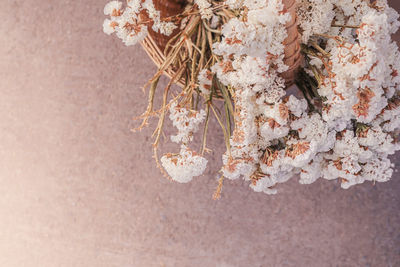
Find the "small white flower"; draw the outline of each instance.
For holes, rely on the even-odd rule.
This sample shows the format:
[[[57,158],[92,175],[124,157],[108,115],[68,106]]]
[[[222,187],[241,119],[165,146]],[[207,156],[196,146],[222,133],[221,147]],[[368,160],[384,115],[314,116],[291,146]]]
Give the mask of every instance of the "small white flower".
[[[115,21],[113,21],[109,19],[105,19],[103,23],[103,29],[104,33],[108,34],[109,35],[115,32],[116,31],[115,29],[118,25],[119,24]]]
[[[204,19],[211,19],[213,15],[213,11],[211,9],[211,3],[210,3],[206,0],[195,0],[194,2],[196,3],[199,8],[201,16]]]
[[[211,91],[212,81],[213,75],[211,71],[207,69],[204,69],[200,71],[198,77],[199,85],[199,89],[202,94],[206,97],[207,97],[210,95]]]
[[[104,9],[104,13],[105,15],[109,15],[113,17],[121,16],[120,15],[122,6],[122,2],[118,1],[111,1],[105,5]]]

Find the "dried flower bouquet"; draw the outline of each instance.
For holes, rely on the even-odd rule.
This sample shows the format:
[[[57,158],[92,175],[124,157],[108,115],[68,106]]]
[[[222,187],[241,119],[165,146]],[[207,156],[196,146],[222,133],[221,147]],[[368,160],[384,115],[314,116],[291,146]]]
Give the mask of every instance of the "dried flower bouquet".
[[[149,89],[149,102],[140,128],[146,125],[149,117],[156,116],[160,119],[154,134],[154,151],[157,164],[166,176],[178,182],[188,182],[203,173],[207,165],[206,146],[209,119],[215,116],[225,137],[226,152],[222,155],[223,163],[216,198],[220,195],[223,178],[248,180],[255,191],[276,194],[276,186],[299,174],[301,184],[311,184],[319,178],[340,179],[343,189],[365,181],[380,182],[389,181],[393,172],[393,165],[387,157],[399,149],[398,135],[400,127],[400,55],[396,43],[390,39],[399,26],[397,11],[389,7],[386,0],[228,0],[224,1],[198,0],[189,1],[177,0],[128,0],[125,6],[119,1],[110,1],[103,12],[111,17],[103,22],[104,32],[108,34],[115,33],[127,45],[142,43],[159,68],[145,87]],[[167,114],[178,131],[170,140],[181,145],[178,153],[167,153],[158,160],[157,149]],[[164,72],[171,78],[163,93],[163,105],[154,110],[153,101],[159,79]],[[193,135],[202,128],[202,148],[195,152],[190,146]],[[301,93],[297,96],[284,90],[294,82]],[[171,86],[174,82],[182,86],[178,94],[172,94]],[[220,112],[218,105],[224,107]]]

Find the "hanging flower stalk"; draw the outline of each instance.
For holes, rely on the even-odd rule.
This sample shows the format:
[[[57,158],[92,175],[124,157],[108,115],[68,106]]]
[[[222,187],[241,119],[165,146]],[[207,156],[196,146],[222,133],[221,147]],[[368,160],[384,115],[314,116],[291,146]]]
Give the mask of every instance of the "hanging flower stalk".
[[[301,184],[310,184],[319,178],[338,179],[343,189],[365,181],[382,182],[389,180],[393,172],[392,165],[388,157],[399,150],[398,135],[400,127],[400,102],[399,83],[400,55],[396,44],[390,37],[399,27],[398,14],[383,0],[373,2],[362,0],[273,0],[211,1],[205,0],[183,1],[176,0],[155,2],[138,0],[128,0],[124,8],[121,2],[113,1],[106,5],[104,13],[111,16],[104,23],[104,31],[109,34],[114,33],[128,46],[142,41],[146,50],[158,66],[158,70],[145,86],[149,91],[148,108],[141,117],[143,121],[139,129],[146,125],[149,118],[155,116],[159,121],[154,133],[154,153],[157,164],[168,178],[180,182],[188,182],[206,170],[207,138],[209,120],[213,118],[218,122],[225,138],[226,151],[222,156],[223,164],[215,198],[219,198],[224,177],[230,179],[244,178],[255,191],[276,194],[276,186],[299,174]],[[180,145],[180,150],[175,153],[166,153],[159,159],[157,150],[165,120],[168,116],[178,131],[170,140]],[[157,91],[158,80],[164,72],[170,77],[170,81],[163,91]],[[195,133],[201,130],[202,146],[196,151],[190,146]],[[163,102],[161,107],[154,108],[153,99],[157,93],[162,94]],[[295,94],[289,94],[286,88],[294,83],[299,91]],[[171,88],[176,83],[182,88],[175,94]],[[175,8],[157,9],[164,2]]]

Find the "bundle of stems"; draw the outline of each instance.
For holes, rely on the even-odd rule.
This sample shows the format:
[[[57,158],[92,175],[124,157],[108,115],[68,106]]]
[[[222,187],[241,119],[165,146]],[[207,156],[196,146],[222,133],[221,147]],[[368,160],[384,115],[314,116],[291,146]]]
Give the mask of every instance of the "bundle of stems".
[[[154,116],[158,116],[158,124],[152,136],[154,139],[153,146],[154,156],[159,167],[166,176],[168,176],[158,162],[157,148],[159,144],[163,129],[165,117],[171,104],[177,100],[178,106],[185,107],[191,110],[198,110],[202,107],[205,106],[206,116],[202,137],[202,142],[199,153],[202,155],[208,151],[206,145],[209,120],[211,114],[215,116],[223,132],[226,146],[228,151],[230,150],[229,142],[234,120],[234,109],[233,100],[234,92],[232,88],[223,85],[213,76],[210,90],[210,94],[206,96],[200,94],[198,78],[199,72],[205,69],[208,70],[215,64],[220,62],[221,58],[212,53],[213,44],[221,40],[221,26],[230,19],[238,15],[218,2],[215,2],[213,10],[215,15],[219,16],[219,22],[217,27],[213,28],[209,25],[209,21],[201,18],[201,15],[196,5],[188,4],[185,10],[182,14],[166,18],[165,21],[177,21],[186,24],[183,29],[169,40],[165,47],[164,51],[165,59],[154,75],[145,85],[143,89],[149,88],[149,92],[148,105],[146,111],[140,117],[143,121],[137,129],[141,129],[146,126],[150,117]],[[161,75],[169,68],[173,70],[173,75],[163,91],[162,105],[158,110],[154,110],[154,100]],[[175,95],[171,92],[171,86],[179,81],[184,81],[182,91]],[[219,109],[223,102],[223,110]]]

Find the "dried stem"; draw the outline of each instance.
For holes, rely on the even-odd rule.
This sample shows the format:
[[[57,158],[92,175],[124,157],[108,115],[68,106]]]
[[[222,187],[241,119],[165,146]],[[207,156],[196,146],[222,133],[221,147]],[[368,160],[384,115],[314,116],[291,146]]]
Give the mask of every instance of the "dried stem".
[[[222,190],[224,177],[222,174],[218,180],[218,185],[213,195],[213,200],[219,200],[221,197]]]

